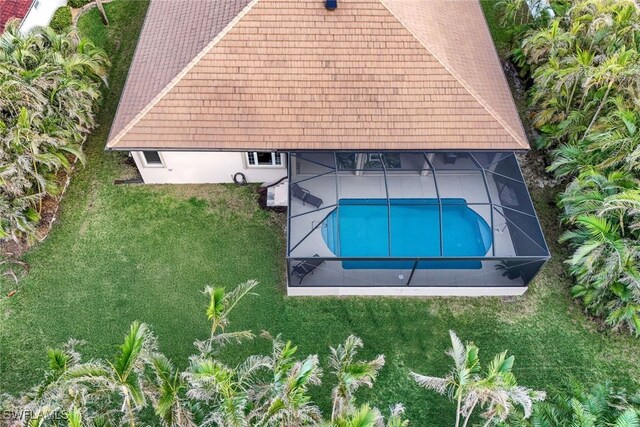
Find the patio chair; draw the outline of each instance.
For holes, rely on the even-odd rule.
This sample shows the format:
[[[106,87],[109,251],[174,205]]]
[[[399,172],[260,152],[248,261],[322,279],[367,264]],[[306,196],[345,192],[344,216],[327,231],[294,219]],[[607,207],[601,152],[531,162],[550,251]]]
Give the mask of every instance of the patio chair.
[[[318,197],[311,194],[308,190],[300,187],[297,183],[293,183],[291,186],[292,195],[303,202],[303,204],[309,203],[311,205],[318,208],[323,204],[323,200]]]
[[[302,281],[309,273],[313,274],[313,271],[325,261],[321,259],[311,259],[302,261],[293,267],[292,274],[300,279],[299,283],[300,285]],[[314,254],[314,258],[319,256],[318,254]]]

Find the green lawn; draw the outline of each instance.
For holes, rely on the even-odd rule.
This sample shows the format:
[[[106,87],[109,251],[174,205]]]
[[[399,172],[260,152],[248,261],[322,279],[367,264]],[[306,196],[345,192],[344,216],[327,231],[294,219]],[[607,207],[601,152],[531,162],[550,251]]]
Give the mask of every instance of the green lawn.
[[[329,346],[338,344],[351,332],[366,341],[365,357],[384,352],[388,361],[373,393],[365,391],[360,395],[385,408],[394,402],[404,402],[412,425],[451,425],[453,406],[444,399],[419,389],[408,378],[409,370],[441,375],[448,370],[448,329],[455,329],[462,338],[477,342],[485,358],[507,348],[517,357],[515,371],[522,385],[550,390],[572,379],[589,384],[609,379],[623,386],[633,386],[640,373],[637,357],[640,351],[640,340],[599,330],[596,324],[587,320],[568,294],[570,284],[560,260],[564,257],[555,241],[559,232],[553,190],[532,190],[554,256],[524,297],[513,300],[445,298],[287,298],[284,294],[284,240],[279,218],[258,209],[252,187],[214,186],[113,186],[112,180],[133,174],[123,155],[102,151],[145,11],[145,2],[119,0],[105,5],[113,24],[107,29],[101,28],[95,10],[83,18],[80,27],[108,50],[113,61],[110,88],[100,118],[101,128],[87,141],[88,165],[76,174],[62,205],[61,217],[48,239],[24,256],[32,268],[15,297],[5,298],[12,284],[3,281],[0,303],[0,392],[18,393],[38,381],[46,362],[46,349],[73,337],[89,341],[83,351],[88,357],[112,355],[133,319],[150,323],[160,337],[161,349],[184,366],[194,340],[208,336],[202,289],[206,284],[229,286],[254,277],[260,281],[259,297],[248,297],[235,313],[232,327],[279,333],[298,344],[301,354],[319,353],[324,364]],[[229,361],[268,348],[268,343],[261,340],[230,348],[225,356]],[[327,408],[329,383],[316,391],[320,403]]]

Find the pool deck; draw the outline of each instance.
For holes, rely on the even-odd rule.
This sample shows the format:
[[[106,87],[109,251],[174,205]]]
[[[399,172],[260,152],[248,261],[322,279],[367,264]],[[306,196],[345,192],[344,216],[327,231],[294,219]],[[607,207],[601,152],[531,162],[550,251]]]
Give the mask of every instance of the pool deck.
[[[299,163],[292,171],[291,180],[323,200],[323,207],[335,205],[339,198],[386,198],[388,193],[389,198],[438,198],[432,172],[421,173],[417,171],[387,171],[387,189],[383,173],[372,171],[357,177],[353,172],[340,172],[323,176],[316,176],[330,170],[319,165],[297,159]],[[494,212],[492,219],[490,206],[472,204],[489,202],[482,173],[478,171],[437,171],[437,186],[440,198],[464,198],[472,209],[480,215],[494,230],[493,244],[486,256],[491,256],[495,249],[496,256],[516,256],[505,218]],[[404,286],[412,271],[384,270],[360,270],[342,269],[342,261],[327,261],[315,269],[313,273],[305,277],[302,287],[342,286]],[[320,226],[311,232],[333,209],[316,210],[313,206],[305,205],[298,199],[292,198],[290,207],[291,211],[290,237],[291,257],[311,257],[317,254],[322,257],[335,257],[323,239]],[[505,278],[496,268],[497,261],[483,261],[483,268],[475,270],[429,269],[415,271],[412,283],[428,283],[440,286],[524,286],[522,280]],[[487,179],[488,195],[498,201],[498,189],[492,179]],[[297,280],[293,277],[291,285],[297,285]]]

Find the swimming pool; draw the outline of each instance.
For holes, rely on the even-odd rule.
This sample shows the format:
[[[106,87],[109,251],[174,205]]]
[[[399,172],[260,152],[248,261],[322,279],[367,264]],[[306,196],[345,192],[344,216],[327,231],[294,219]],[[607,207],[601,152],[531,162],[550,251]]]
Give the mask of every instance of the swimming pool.
[[[440,257],[440,207],[437,199],[426,198],[424,199],[390,199],[390,208],[388,212],[387,199],[339,199],[339,207],[325,219],[322,229],[322,235],[329,249],[338,257]],[[442,199],[442,227],[443,255],[455,257],[485,256],[491,247],[492,239],[491,229],[485,220],[467,205],[466,199]],[[414,263],[409,261],[343,261],[343,269],[411,269]],[[478,269],[482,267],[480,261],[420,261],[417,268],[460,269]]]

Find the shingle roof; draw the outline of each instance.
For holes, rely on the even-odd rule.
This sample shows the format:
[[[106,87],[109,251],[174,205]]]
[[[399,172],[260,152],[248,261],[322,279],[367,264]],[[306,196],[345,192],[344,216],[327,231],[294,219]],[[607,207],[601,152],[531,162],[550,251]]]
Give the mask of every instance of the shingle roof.
[[[112,127],[111,135],[117,134],[159,93],[226,27],[250,1],[248,0],[155,0],[150,3],[134,57],[130,68],[128,77]]]
[[[32,4],[32,0],[0,0],[0,33],[3,31],[5,26],[9,19],[14,18],[23,19]]]
[[[321,0],[256,0],[239,2],[232,0],[199,0],[190,2],[153,0],[149,11],[108,145],[118,149],[165,149],[240,150],[244,149],[285,150],[310,149],[526,149],[528,144],[483,15],[478,0],[339,0],[338,10],[327,12]],[[240,10],[233,19],[230,12],[219,18],[231,2]],[[218,23],[214,31],[206,26],[216,16],[215,23],[227,22],[225,29]],[[188,16],[195,16],[208,15],[185,26]],[[188,49],[178,62],[172,52]],[[175,19],[182,12],[186,20]]]

